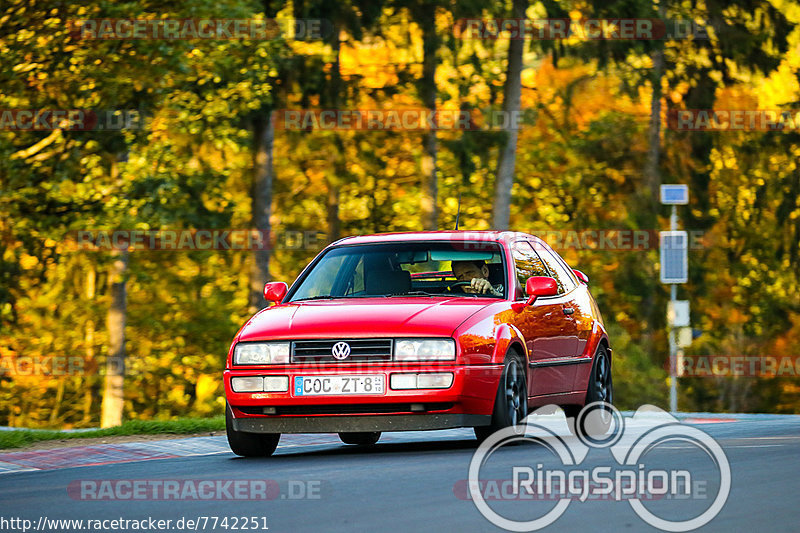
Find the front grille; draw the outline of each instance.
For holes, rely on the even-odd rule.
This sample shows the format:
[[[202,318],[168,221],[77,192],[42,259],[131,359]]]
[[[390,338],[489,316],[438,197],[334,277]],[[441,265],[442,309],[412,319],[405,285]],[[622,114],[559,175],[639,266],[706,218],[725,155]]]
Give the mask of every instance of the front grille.
[[[324,340],[304,340],[291,342],[291,360],[298,363],[309,362],[345,363],[354,362],[375,362],[392,361],[392,339],[328,339]],[[343,360],[339,360],[333,357],[332,352],[333,346],[339,342],[346,342],[350,347],[350,355]]]

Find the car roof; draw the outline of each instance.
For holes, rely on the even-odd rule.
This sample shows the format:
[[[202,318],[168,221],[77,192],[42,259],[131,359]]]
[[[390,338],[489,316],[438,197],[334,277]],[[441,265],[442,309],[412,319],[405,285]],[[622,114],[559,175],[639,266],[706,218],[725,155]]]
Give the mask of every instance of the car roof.
[[[331,245],[403,242],[438,241],[471,241],[510,242],[519,238],[537,238],[530,235],[512,231],[480,231],[461,230],[457,231],[431,231],[383,233],[359,236],[346,237],[335,242]]]

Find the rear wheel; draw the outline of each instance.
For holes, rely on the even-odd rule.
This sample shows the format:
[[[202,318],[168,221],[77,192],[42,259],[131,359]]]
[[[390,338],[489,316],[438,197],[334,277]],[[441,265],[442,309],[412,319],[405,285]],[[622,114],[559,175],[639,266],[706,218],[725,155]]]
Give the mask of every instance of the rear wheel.
[[[527,382],[525,370],[519,356],[515,355],[508,355],[505,360],[503,372],[498,387],[494,408],[490,425],[474,427],[475,435],[479,441],[483,441],[496,431],[509,427],[514,427],[517,434],[522,435],[525,431],[525,426],[522,422],[527,415]]]
[[[233,418],[230,406],[226,406],[226,432],[229,445],[232,451],[237,455],[245,457],[267,457],[272,455],[277,447],[280,437],[280,433],[268,434],[250,433],[233,430]]]
[[[370,446],[376,444],[381,436],[381,432],[339,432],[339,437],[343,443],[362,446]]]

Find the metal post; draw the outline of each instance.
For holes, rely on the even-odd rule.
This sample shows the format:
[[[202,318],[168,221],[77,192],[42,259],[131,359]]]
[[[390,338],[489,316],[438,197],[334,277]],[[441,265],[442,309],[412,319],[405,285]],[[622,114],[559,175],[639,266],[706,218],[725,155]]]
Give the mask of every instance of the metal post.
[[[669,315],[668,317],[669,345],[670,386],[670,411],[674,413],[677,412],[677,333],[676,328],[672,325]],[[671,231],[677,231],[677,213],[676,206],[672,205],[670,224]],[[674,310],[677,297],[677,285],[673,283],[671,286],[671,306]]]

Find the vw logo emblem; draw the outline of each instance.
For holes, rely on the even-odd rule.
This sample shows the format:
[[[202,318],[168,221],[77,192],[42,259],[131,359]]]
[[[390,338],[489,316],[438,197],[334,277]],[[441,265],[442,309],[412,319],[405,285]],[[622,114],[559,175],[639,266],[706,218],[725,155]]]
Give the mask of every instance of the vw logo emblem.
[[[350,355],[351,349],[349,344],[345,342],[338,342],[333,345],[331,351],[332,355],[335,359],[340,360],[344,360]]]

